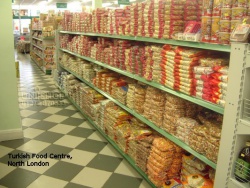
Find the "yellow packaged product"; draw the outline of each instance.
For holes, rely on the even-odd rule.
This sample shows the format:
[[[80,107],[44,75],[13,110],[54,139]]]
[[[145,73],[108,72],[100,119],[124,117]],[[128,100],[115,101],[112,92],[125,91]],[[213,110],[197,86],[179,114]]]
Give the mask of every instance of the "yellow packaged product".
[[[228,32],[220,32],[219,35],[219,43],[222,44],[229,44],[230,42],[230,33]]]
[[[211,31],[212,21],[212,17],[207,16],[203,16],[202,18],[201,31],[201,41],[204,42],[210,42],[211,36]]]
[[[248,5],[248,0],[232,0],[232,5],[233,9],[235,7],[242,7],[246,8]]]
[[[229,20],[220,20],[220,32],[230,32],[231,30],[231,21]]]
[[[222,8],[231,8],[232,6],[232,2],[233,4],[232,0],[223,0],[222,4]]]
[[[231,24],[230,31],[231,32],[236,28],[237,24],[240,24],[242,22],[239,20],[231,20]]]
[[[211,42],[214,43],[218,43],[219,41],[219,37],[220,23],[219,25],[220,21],[220,17],[218,16],[214,17],[212,17],[212,22],[211,37]]]
[[[232,20],[241,20],[243,18],[247,15],[247,8],[241,7],[235,7],[237,8],[232,8]]]
[[[221,11],[221,20],[231,20],[232,13],[232,9],[230,8],[222,8]]]

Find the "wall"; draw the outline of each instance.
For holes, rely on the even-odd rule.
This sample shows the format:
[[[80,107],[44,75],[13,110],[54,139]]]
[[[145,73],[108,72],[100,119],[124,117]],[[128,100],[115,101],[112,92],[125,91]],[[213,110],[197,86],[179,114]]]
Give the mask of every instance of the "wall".
[[[15,75],[14,43],[12,17],[12,11],[11,4],[12,6],[11,0],[0,0],[0,19],[1,17],[0,26],[0,60],[1,58],[0,65],[0,88],[1,86],[0,93],[0,141],[14,139],[18,138],[22,138],[22,133],[21,122],[18,103],[17,82]]]

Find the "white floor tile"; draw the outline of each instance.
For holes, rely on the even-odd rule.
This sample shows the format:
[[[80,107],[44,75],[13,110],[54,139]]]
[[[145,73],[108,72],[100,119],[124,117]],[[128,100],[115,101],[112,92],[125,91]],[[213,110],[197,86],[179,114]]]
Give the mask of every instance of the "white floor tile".
[[[43,133],[44,131],[39,129],[29,128],[28,128],[24,130],[23,133],[25,138],[32,138],[30,139],[34,138],[39,135]]]
[[[121,157],[122,159],[122,157],[118,152],[115,148],[114,150],[114,147],[109,144],[108,144],[98,153],[105,155],[117,157]]]
[[[73,159],[62,159],[62,161],[63,161],[79,165],[86,166],[97,154],[95,153],[84,151],[76,149],[73,150],[69,153],[72,158]]]
[[[141,183],[139,188],[152,188],[152,186],[144,180],[141,182]]]
[[[64,134],[66,134],[75,128],[75,127],[68,125],[61,124],[57,124],[57,125],[48,130],[48,131]]]
[[[56,123],[60,123],[69,117],[66,116],[56,115],[52,115],[50,116],[45,119],[44,120],[44,121],[48,121]]]
[[[74,136],[68,135],[66,135],[64,136],[55,142],[53,143],[55,144],[68,147],[74,148],[78,145],[83,141],[86,139],[84,138],[82,138]]]
[[[49,164],[49,166],[38,166],[40,167],[34,166],[22,166],[18,168],[20,168],[28,170],[34,172],[42,174],[50,168],[56,163],[59,161],[57,160],[56,160],[49,158],[49,155],[47,159],[45,159],[33,158],[28,160],[27,162],[31,163],[32,162],[40,162],[40,161],[44,162],[48,162]]]
[[[24,118],[22,121],[22,125],[24,126],[28,126],[28,127],[40,121],[40,120],[28,118]]]
[[[96,129],[94,128],[93,127],[88,121],[84,121],[83,123],[79,125],[79,127],[91,129]]]
[[[84,115],[80,115],[82,114],[78,112],[76,113],[70,117],[81,119],[86,119],[82,116]]]
[[[88,138],[89,139],[100,141],[104,142],[104,141],[108,142],[107,141],[99,132],[95,131],[95,132],[91,134]]]
[[[50,145],[50,144],[45,142],[33,140],[31,140],[27,142],[21,146],[17,148],[19,150],[31,153],[38,153]]]
[[[77,108],[76,108],[72,105],[69,106],[64,109],[74,110],[77,110]]]
[[[36,111],[26,110],[21,110],[20,113],[22,117],[27,117],[35,113],[36,113]]]
[[[100,170],[91,168],[85,167],[82,171],[78,173],[78,174],[71,182],[87,186],[94,188],[99,188],[103,186],[104,184],[108,179],[111,175],[113,173],[109,172]],[[98,176],[98,180],[97,178]]]
[[[127,161],[123,160],[119,165],[115,171],[115,173],[121,174],[129,176],[136,177],[140,178],[141,177],[132,167]]]
[[[42,112],[47,113],[54,114],[63,109],[59,108],[53,107],[49,107],[41,111]]]
[[[43,175],[42,175],[39,177],[26,188],[43,188],[47,187],[60,188],[65,187],[68,182],[66,181],[65,181],[58,179]]]
[[[6,164],[0,163],[0,180],[5,176],[15,169],[17,168],[15,167],[9,166]]]
[[[8,154],[9,153],[15,149],[13,149],[8,147],[2,146],[0,144],[0,158]]]

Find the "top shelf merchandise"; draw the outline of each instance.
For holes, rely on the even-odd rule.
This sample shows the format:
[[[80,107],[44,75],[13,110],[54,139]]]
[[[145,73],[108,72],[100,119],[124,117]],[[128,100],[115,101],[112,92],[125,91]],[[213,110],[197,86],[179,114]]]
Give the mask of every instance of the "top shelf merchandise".
[[[189,29],[189,31],[198,32],[194,35],[200,35],[200,37],[182,37],[182,40],[186,40],[200,42],[206,42],[202,44],[184,43],[181,41],[171,41],[162,40],[161,43],[189,46],[195,45],[192,47],[224,51],[229,51],[231,47],[223,45],[228,45],[230,42],[230,34],[234,29],[236,24],[245,16],[250,14],[247,4],[236,3],[232,4],[215,0],[202,1],[202,0],[193,1],[187,0],[170,0],[166,1],[160,0],[158,1],[148,1],[141,3],[135,3],[122,9],[111,9],[99,8],[89,13],[84,12],[80,13],[65,13],[63,21],[62,28],[65,31],[82,32],[88,35],[93,34],[106,34],[102,37],[108,37],[107,34],[116,37],[127,37],[126,40],[137,40],[149,42],[160,42],[160,40],[152,40],[155,39],[173,39],[178,40],[180,35],[184,36],[194,34],[186,31]]]

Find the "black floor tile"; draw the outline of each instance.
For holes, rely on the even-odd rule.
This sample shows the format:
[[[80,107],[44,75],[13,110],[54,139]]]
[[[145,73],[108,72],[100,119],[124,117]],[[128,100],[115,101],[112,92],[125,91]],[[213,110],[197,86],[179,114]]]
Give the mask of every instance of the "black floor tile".
[[[49,143],[53,143],[59,139],[64,136],[64,134],[56,133],[47,131],[43,133],[34,138],[34,140],[37,140]]]
[[[82,127],[76,127],[76,128],[69,132],[68,135],[70,135],[80,137],[87,138],[94,132],[96,131],[92,129],[80,128]]]
[[[138,188],[140,185],[142,181],[142,179],[138,178],[136,178],[119,174],[113,173],[107,181],[102,188],[117,188],[115,187],[124,188]]]
[[[45,119],[50,116],[52,115],[48,113],[38,112],[36,113],[35,113],[27,117],[29,118],[41,120]]]
[[[58,124],[56,123],[45,121],[40,121],[36,123],[31,126],[30,127],[43,130],[48,130],[55,126],[56,125]]]
[[[32,139],[26,138],[21,138],[23,139],[18,139],[6,141],[0,142],[0,145],[8,147],[15,149],[19,147],[25,143],[31,140]]]
[[[111,172],[115,171],[115,170],[119,165],[123,159],[115,157],[99,154],[95,156],[94,159],[91,160],[87,165],[87,167],[93,168],[101,170],[103,170]]]
[[[49,146],[40,152],[39,153],[39,154],[43,154],[48,153],[48,155],[53,154],[66,154],[70,153],[73,149],[74,148],[64,147],[66,146],[61,146],[53,144]]]
[[[44,173],[44,175],[45,175],[59,179],[66,181],[71,181],[84,167],[74,164],[61,161],[59,161]]]
[[[77,149],[91,152],[98,153],[108,144],[106,143],[102,143],[104,142],[88,139],[85,140],[75,148]]]
[[[70,118],[68,118],[62,122],[61,123],[63,124],[77,126],[83,123],[85,120],[80,119],[76,118],[68,117]]]
[[[92,188],[90,187],[89,187],[77,184],[73,183],[69,183],[64,187],[67,188]]]
[[[12,155],[10,157],[8,154],[4,156],[1,159],[0,157],[0,162],[4,163],[4,164],[8,165],[8,161],[13,162],[24,161],[24,162],[30,159],[28,158],[22,157],[22,156],[27,154],[31,155],[31,153],[26,152],[19,150],[14,150],[9,153],[10,154]],[[16,155],[19,156],[21,157],[16,157]]]
[[[62,110],[56,113],[56,115],[70,116],[74,115],[76,112],[75,110],[63,109]]]
[[[40,174],[26,170],[19,168],[17,168],[8,174],[0,180],[1,184],[1,185],[5,186],[9,188],[25,188],[38,178],[40,175]]]

